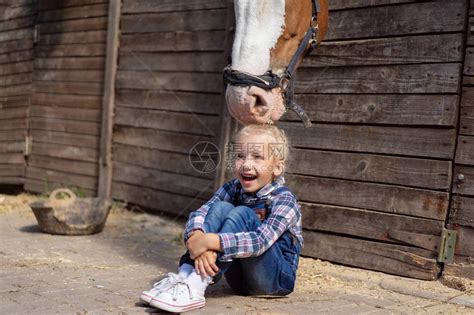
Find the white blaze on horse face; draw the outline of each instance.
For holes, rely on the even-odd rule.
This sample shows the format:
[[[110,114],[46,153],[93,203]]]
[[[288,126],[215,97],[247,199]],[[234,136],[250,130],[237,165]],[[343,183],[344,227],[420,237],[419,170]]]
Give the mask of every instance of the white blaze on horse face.
[[[236,30],[232,53],[232,69],[250,73],[256,75],[262,75],[270,68],[270,51],[276,44],[284,29],[285,15],[285,0],[235,0],[234,3],[236,18]]]

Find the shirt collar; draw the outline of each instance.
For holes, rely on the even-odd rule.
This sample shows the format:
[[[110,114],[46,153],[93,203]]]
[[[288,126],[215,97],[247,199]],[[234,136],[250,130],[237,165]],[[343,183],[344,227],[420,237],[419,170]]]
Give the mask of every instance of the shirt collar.
[[[256,196],[259,198],[263,197],[269,194],[274,190],[277,188],[282,187],[285,182],[285,180],[283,176],[277,176],[272,182],[268,184],[263,187],[258,191],[257,190]]]

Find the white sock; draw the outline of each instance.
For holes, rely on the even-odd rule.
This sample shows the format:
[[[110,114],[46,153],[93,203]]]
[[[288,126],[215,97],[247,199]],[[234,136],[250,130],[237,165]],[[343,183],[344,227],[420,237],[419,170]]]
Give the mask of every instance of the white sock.
[[[191,273],[192,271],[193,273],[194,268],[192,265],[184,263],[184,264],[181,265],[178,270],[178,274],[182,279],[186,279]]]
[[[203,296],[206,289],[210,282],[212,282],[212,277],[208,276],[203,278],[195,272],[193,267],[193,270],[190,275],[186,278],[186,282],[194,289],[201,293]]]

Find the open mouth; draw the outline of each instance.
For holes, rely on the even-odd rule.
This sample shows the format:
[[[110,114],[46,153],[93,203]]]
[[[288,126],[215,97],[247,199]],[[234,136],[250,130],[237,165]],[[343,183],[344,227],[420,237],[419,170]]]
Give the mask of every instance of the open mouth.
[[[242,178],[245,183],[248,183],[258,178],[256,177],[258,176],[254,175],[246,174],[242,174]]]

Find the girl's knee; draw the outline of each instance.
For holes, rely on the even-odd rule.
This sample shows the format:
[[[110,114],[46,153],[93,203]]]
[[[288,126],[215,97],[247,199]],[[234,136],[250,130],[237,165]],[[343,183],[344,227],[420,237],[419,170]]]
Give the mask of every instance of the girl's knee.
[[[236,206],[227,216],[227,218],[235,219],[239,219],[243,218],[244,219],[250,216],[254,215],[254,211],[248,207],[244,206]]]
[[[219,213],[224,214],[224,216],[231,210],[234,208],[234,205],[229,202],[225,201],[219,201],[215,203],[214,204],[209,210],[209,213]]]

